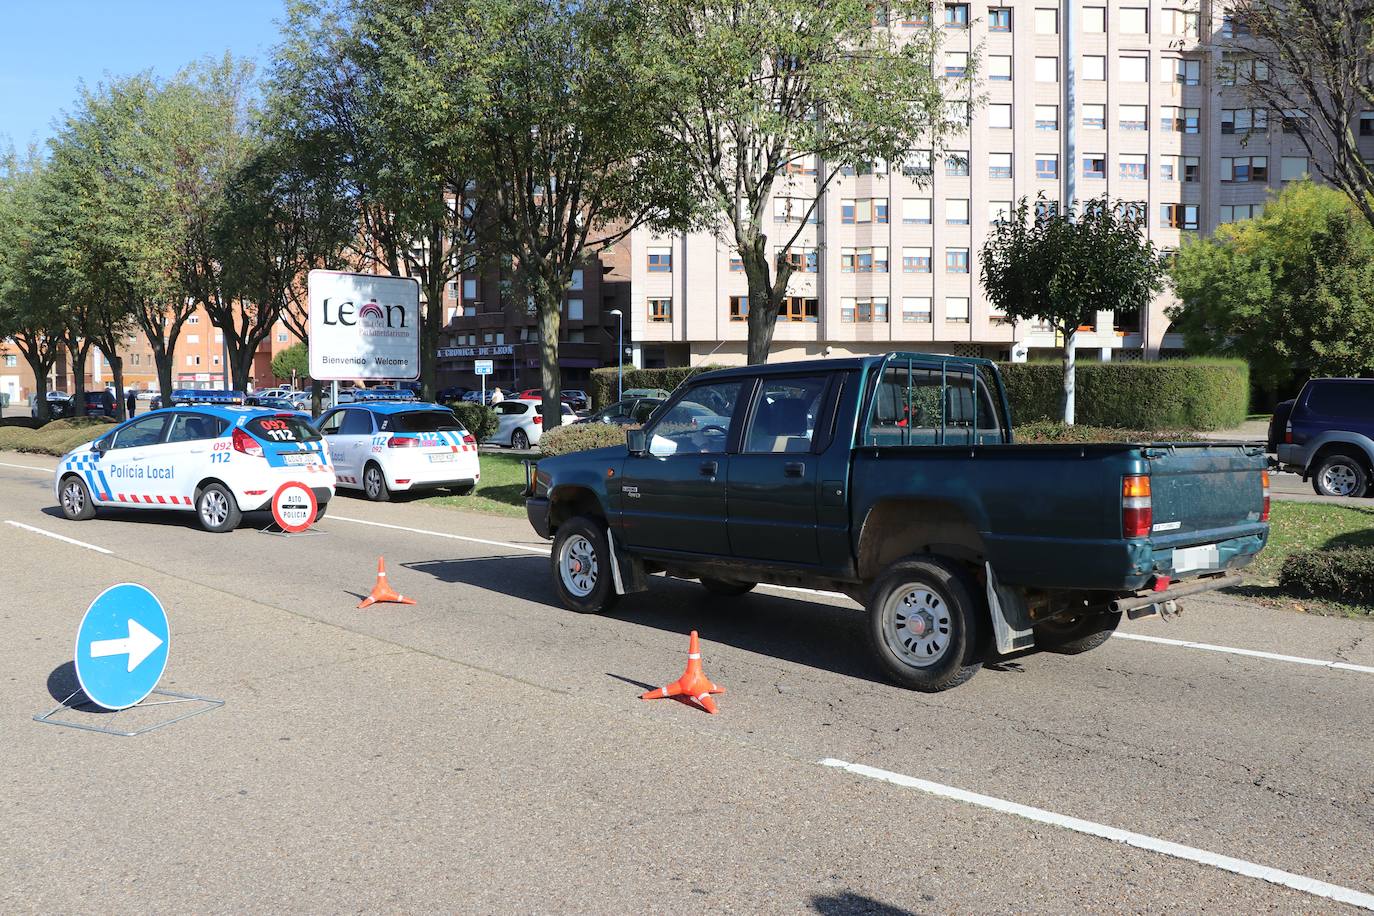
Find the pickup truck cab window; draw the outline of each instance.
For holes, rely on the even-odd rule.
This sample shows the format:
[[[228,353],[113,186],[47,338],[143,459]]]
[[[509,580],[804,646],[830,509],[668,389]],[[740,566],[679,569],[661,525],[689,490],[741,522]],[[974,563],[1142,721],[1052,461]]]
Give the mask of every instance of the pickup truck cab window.
[[[923,366],[903,360],[889,363],[875,389],[866,445],[995,444],[1003,441],[1001,413],[995,387],[990,387],[983,374],[966,365]]]
[[[822,401],[829,379],[824,375],[783,378],[767,378],[759,388],[755,401],[752,421],[742,451],[746,453],[786,453],[809,452],[822,409]]]
[[[723,454],[726,450],[731,423],[736,411],[742,386],[742,382],[733,381],[697,386],[689,390],[657,419],[649,433],[649,452],[652,456],[661,457],[684,454]]]

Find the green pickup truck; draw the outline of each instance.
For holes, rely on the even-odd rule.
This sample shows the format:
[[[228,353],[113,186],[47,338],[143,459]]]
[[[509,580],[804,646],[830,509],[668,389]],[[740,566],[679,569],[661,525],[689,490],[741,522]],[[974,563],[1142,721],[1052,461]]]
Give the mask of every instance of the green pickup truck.
[[[649,573],[696,579],[716,596],[739,595],[762,583],[840,591],[867,607],[872,652],[895,683],[926,692],[946,689],[969,679],[988,657],[1039,647],[1073,654],[1105,643],[1121,618],[1177,613],[1177,599],[1234,583],[1267,542],[1269,499],[1264,449],[1243,443],[1016,445],[1001,376],[989,361],[916,353],[730,368],[693,376],[622,446],[541,459],[527,488],[527,515],[540,536],[553,539],[552,578],[564,604],[580,612],[603,612],[622,595],[647,589]]]

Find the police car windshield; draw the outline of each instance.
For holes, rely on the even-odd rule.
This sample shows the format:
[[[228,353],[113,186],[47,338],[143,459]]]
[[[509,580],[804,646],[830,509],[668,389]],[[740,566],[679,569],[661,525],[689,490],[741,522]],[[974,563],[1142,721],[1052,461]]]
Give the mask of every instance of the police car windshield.
[[[311,442],[321,439],[320,433],[302,418],[294,415],[287,416],[278,415],[257,417],[246,422],[246,430],[258,438],[270,442]]]
[[[456,416],[451,411],[432,410],[428,411],[415,411],[378,416],[379,430],[390,432],[421,433],[445,431],[461,431],[462,427]]]

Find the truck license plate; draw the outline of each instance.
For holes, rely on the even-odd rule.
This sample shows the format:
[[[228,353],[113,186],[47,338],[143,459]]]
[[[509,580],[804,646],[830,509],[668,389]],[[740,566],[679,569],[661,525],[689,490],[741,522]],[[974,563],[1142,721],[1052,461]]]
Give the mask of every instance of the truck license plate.
[[[451,452],[446,453],[432,454],[428,456],[430,463],[436,463],[451,462],[456,459],[456,455]]]
[[[1183,572],[1192,570],[1216,568],[1219,564],[1219,551],[1216,544],[1174,549],[1173,553],[1172,564],[1175,573]]]
[[[316,456],[312,454],[287,454],[285,457],[285,463],[289,466],[301,466],[312,465],[316,463]]]

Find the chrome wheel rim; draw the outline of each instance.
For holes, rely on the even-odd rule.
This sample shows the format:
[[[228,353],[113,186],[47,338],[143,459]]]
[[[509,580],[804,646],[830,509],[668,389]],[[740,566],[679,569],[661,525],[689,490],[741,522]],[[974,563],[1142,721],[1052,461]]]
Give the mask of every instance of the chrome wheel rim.
[[[588,596],[596,586],[599,568],[594,547],[588,539],[581,535],[574,535],[564,542],[559,553],[559,570],[561,579],[565,587],[570,593],[579,598]]]
[[[68,482],[62,493],[62,506],[68,515],[75,516],[83,510],[85,501],[85,496],[82,485],[74,480]]]
[[[945,599],[939,592],[924,584],[911,584],[895,590],[888,598],[883,609],[883,634],[889,649],[905,664],[918,668],[926,668],[938,664],[948,652],[952,641],[951,611]]]
[[[381,488],[381,477],[379,472],[374,468],[368,470],[365,476],[366,491],[369,497],[376,498],[380,494]]]
[[[1357,482],[1354,470],[1344,465],[1334,465],[1322,470],[1322,487],[1333,495],[1347,496],[1354,492]]]
[[[529,446],[528,436],[522,431],[517,430],[513,436],[512,443],[514,448],[521,449],[527,449]]]
[[[228,507],[226,495],[217,490],[211,490],[202,495],[200,512],[202,520],[210,527],[218,527],[223,525],[228,515]]]

